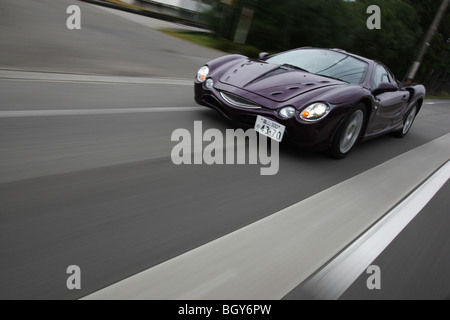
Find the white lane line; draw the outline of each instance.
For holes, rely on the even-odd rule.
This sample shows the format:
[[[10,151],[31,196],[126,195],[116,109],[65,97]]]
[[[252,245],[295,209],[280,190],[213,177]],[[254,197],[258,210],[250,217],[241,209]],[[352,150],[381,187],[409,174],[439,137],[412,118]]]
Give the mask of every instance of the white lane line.
[[[227,300],[246,299],[281,299],[323,266],[373,225],[440,167],[450,159],[450,133],[440,138],[421,146],[274,214],[243,228],[101,290],[84,298],[87,299],[223,299]]]
[[[430,100],[426,101],[425,100],[424,104],[432,105],[445,104],[449,105],[450,104],[450,100],[437,100],[429,101]]]
[[[57,110],[28,110],[6,111],[0,111],[0,118],[19,117],[28,117],[51,116],[63,116],[86,115],[94,115],[117,114],[147,113],[181,112],[199,111],[206,109],[201,107],[156,107],[154,108],[128,108],[106,109],[79,109]]]
[[[30,81],[45,82],[52,82],[97,83],[110,84],[108,83],[117,84],[141,84],[166,85],[193,86],[194,81],[190,79],[169,78],[149,77],[130,77],[108,76],[88,75],[55,73],[33,72],[22,71],[0,70],[0,80]]]
[[[301,286],[301,291],[310,298],[325,300],[336,300],[342,295],[403,230],[421,211],[440,189],[443,187],[450,177],[450,162],[448,162],[434,174],[430,178],[363,235],[316,274],[306,281]]]

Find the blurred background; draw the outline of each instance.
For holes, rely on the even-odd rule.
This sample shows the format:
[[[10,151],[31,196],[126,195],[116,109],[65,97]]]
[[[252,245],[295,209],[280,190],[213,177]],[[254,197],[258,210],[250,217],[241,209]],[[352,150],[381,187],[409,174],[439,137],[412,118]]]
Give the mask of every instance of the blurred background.
[[[206,43],[224,51],[242,53],[255,57],[259,51],[277,52],[299,47],[308,46],[343,49],[347,51],[381,61],[391,68],[399,80],[404,79],[420,48],[423,44],[427,33],[442,3],[441,0],[330,0],[283,0],[279,1],[267,0],[163,0],[156,1],[124,0],[140,6],[173,14],[202,23],[213,31],[213,39],[196,39],[204,44]],[[450,93],[450,12],[447,10],[434,34],[420,68],[414,80],[425,84],[429,92],[436,95],[443,95]],[[381,30],[369,30],[366,24],[368,17],[367,8],[372,5],[381,7]]]

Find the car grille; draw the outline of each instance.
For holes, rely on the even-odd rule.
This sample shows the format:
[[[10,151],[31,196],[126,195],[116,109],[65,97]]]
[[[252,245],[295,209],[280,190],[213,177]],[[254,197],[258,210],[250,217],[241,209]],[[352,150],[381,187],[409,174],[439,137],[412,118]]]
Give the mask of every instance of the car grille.
[[[251,109],[262,109],[260,108],[262,107],[257,104],[238,96],[227,92],[220,92],[220,94],[225,101],[234,106],[242,108]]]

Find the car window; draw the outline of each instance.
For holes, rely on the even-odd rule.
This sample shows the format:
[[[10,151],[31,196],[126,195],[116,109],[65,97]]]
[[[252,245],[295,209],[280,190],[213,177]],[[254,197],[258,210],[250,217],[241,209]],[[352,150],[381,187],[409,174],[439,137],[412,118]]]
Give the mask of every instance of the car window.
[[[308,71],[308,72],[328,77],[335,78],[354,84],[361,84],[364,80],[368,66],[365,62],[343,53],[330,50],[316,49],[301,49],[278,54],[266,60],[269,63],[282,64],[289,64]]]
[[[389,78],[385,68],[379,65],[377,65],[375,69],[375,72],[373,76],[373,87],[377,89],[381,82],[389,82]]]
[[[375,69],[374,75],[373,78],[373,87],[376,88],[383,82],[386,83],[396,84],[395,79],[394,79],[392,74],[384,67],[380,65],[377,65]]]
[[[395,81],[395,76],[387,69],[386,68],[389,77],[390,83],[395,84],[397,84],[396,79]]]

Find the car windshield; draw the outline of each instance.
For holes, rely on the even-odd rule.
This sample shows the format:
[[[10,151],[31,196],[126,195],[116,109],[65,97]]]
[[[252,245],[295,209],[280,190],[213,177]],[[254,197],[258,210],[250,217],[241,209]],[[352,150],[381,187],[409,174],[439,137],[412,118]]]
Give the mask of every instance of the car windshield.
[[[316,49],[300,49],[279,54],[267,59],[266,62],[271,63],[299,68],[314,74],[321,75],[354,84],[361,84],[364,80],[365,74],[368,67],[367,63],[340,52],[328,50]]]

